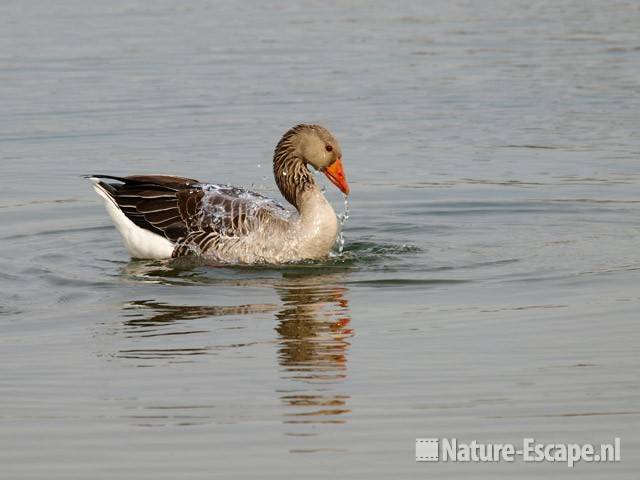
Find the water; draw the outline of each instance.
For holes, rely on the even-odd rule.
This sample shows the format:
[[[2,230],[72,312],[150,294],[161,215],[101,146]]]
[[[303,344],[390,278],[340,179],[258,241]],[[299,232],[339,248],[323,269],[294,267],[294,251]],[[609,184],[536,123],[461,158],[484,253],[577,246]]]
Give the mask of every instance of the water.
[[[338,257],[342,256],[344,252],[345,238],[344,234],[345,224],[349,217],[349,210],[348,195],[344,195],[344,209],[342,213],[337,214],[340,229],[338,235],[337,241],[336,242],[337,252],[335,252]]]
[[[228,3],[7,1],[0,4],[0,220],[0,478],[277,478],[292,474],[309,478],[541,477],[633,478],[638,472],[640,397],[638,369],[640,135],[640,10],[636,2],[418,2]],[[263,193],[278,198],[270,175],[263,181],[275,143],[286,129],[301,121],[325,124],[339,137],[352,193],[343,254],[323,264],[267,268],[213,268],[185,263],[130,262],[114,227],[82,174],[174,173],[205,181],[239,185],[264,184]],[[414,462],[414,438],[433,436],[505,443],[531,436],[543,442],[607,442],[621,436],[621,464],[580,464],[573,469],[553,464],[427,464]],[[343,209],[339,192],[330,184],[327,193],[339,213]]]

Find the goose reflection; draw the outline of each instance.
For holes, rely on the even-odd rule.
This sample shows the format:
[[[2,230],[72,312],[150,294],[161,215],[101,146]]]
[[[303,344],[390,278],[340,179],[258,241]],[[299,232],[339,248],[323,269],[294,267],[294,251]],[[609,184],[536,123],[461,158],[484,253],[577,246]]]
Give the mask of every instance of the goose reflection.
[[[129,317],[118,326],[118,330],[127,338],[137,343],[141,342],[150,345],[152,337],[181,336],[202,334],[196,337],[200,341],[206,338],[210,330],[193,328],[187,321],[213,317],[231,317],[271,312],[276,309],[276,305],[270,304],[252,304],[228,306],[205,306],[171,305],[161,302],[150,300],[137,300],[128,302],[123,305],[124,316]],[[206,344],[198,346],[193,345],[193,340],[183,338],[169,342],[164,341],[155,348],[151,347],[119,349],[116,353],[116,357],[128,359],[151,360],[165,359],[170,360],[211,353],[215,346]],[[188,346],[180,347],[178,345],[186,342]],[[234,347],[245,346],[242,344],[234,344]],[[170,344],[171,348],[165,347],[166,343]],[[152,314],[148,315],[149,310]]]
[[[347,406],[348,396],[335,391],[347,376],[347,355],[349,344],[348,339],[353,333],[349,325],[351,319],[346,295],[348,289],[336,282],[335,276],[310,277],[290,278],[275,287],[282,301],[282,307],[276,315],[278,322],[276,329],[280,336],[279,347],[279,362],[282,368],[282,377],[294,383],[294,387],[282,391],[281,399],[286,406],[294,407],[295,411],[287,413],[287,423],[344,423],[344,418],[340,415],[351,412]]]
[[[123,303],[121,317],[104,325],[106,335],[99,335],[112,346],[110,357],[135,362],[135,366],[156,367],[169,363],[201,362],[206,356],[237,352],[239,348],[275,343],[281,379],[276,391],[284,408],[284,423],[291,425],[293,430],[287,435],[309,435],[292,424],[344,423],[350,410],[348,406],[349,396],[344,393],[344,381],[347,376],[348,341],[351,336],[348,290],[344,285],[344,273],[324,273],[315,269],[303,269],[299,272],[266,270],[228,271],[216,269],[202,271],[166,269],[161,265],[132,263],[126,267],[126,281],[169,285],[188,284],[196,288],[223,287],[234,293],[246,287],[276,291],[280,301],[276,303],[245,303],[237,305],[178,305],[155,299],[137,299]],[[275,314],[277,337],[256,338],[252,331],[253,320],[266,319]],[[219,343],[221,339],[239,335],[244,342]],[[243,329],[243,333],[227,334],[231,329]]]

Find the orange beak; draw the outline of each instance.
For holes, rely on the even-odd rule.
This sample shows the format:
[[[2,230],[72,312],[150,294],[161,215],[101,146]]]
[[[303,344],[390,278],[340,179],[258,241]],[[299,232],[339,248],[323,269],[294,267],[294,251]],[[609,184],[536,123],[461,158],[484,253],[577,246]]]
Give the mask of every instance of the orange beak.
[[[349,186],[347,183],[346,178],[343,167],[341,158],[338,158],[335,162],[328,167],[324,169],[324,173],[330,181],[340,189],[343,193],[348,195],[350,190]]]

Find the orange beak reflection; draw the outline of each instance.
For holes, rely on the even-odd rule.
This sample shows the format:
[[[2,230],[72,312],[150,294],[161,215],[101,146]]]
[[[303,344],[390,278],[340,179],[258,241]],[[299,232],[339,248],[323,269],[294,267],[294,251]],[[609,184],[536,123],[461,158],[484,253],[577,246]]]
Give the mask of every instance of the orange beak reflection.
[[[346,176],[343,167],[341,158],[338,158],[337,160],[323,171],[329,180],[341,190],[344,194],[348,195],[350,190],[348,183],[347,185]]]

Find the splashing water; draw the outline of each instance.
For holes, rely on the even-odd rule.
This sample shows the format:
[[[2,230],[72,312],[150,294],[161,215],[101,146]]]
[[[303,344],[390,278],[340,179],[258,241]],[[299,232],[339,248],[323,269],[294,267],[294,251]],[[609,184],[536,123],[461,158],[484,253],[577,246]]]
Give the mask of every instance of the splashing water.
[[[337,240],[338,250],[337,256],[341,256],[344,250],[345,238],[343,232],[343,228],[346,221],[349,217],[349,210],[348,195],[344,194],[344,211],[337,216],[339,221],[340,228]]]
[[[242,222],[249,223],[259,220],[260,213],[265,211],[284,220],[289,220],[291,213],[275,201],[258,193],[240,188],[226,185],[208,184],[201,184],[203,194],[200,205],[199,218],[200,224],[212,227],[220,234],[233,236],[237,234],[235,230],[239,228],[239,219],[243,218]]]

